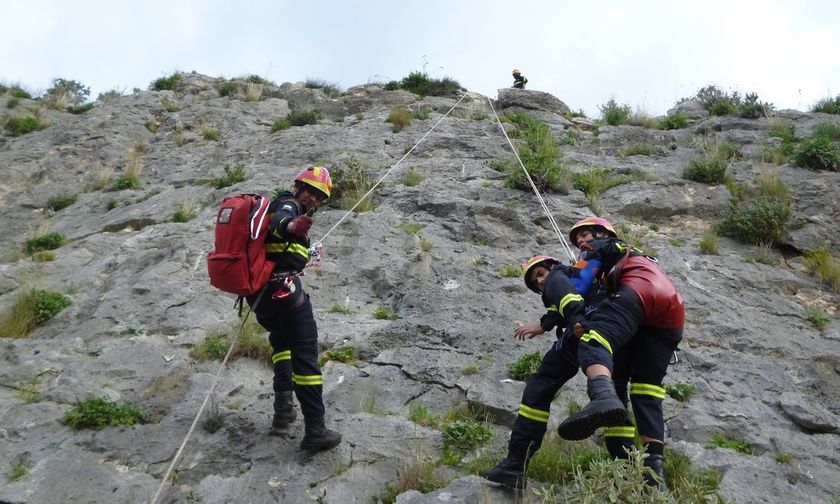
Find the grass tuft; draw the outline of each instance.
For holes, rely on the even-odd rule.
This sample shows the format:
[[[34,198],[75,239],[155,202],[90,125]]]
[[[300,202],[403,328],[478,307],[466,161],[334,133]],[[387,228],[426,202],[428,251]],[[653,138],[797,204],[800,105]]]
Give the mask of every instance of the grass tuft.
[[[384,305],[380,305],[374,310],[373,315],[374,319],[385,320],[395,320],[398,316],[396,312],[392,309]]]
[[[224,175],[210,180],[209,184],[213,186],[217,189],[221,189],[247,180],[247,176],[244,164],[242,163],[238,163],[232,166],[230,165],[224,165]]]
[[[742,454],[753,455],[753,449],[751,444],[744,440],[728,436],[718,434],[714,434],[710,439],[709,446],[714,447],[718,447],[732,450]]]
[[[520,356],[517,360],[507,366],[509,377],[515,380],[522,381],[527,381],[539,368],[542,362],[542,354],[538,351],[537,351]]]
[[[840,259],[833,255],[827,246],[823,246],[805,255],[805,265],[808,272],[815,276],[821,283],[825,283],[836,292],[840,292]]]
[[[397,107],[390,110],[389,114],[385,121],[392,124],[392,132],[399,132],[410,125],[412,116],[409,110],[401,107]]]
[[[106,397],[89,397],[83,401],[77,402],[70,411],[65,414],[62,420],[65,424],[77,430],[84,429],[91,429],[98,430],[110,426],[129,426],[139,423],[144,423],[146,419],[146,414],[136,406],[123,402],[114,402]]]
[[[665,388],[667,394],[676,400],[682,402],[688,401],[695,391],[695,385],[689,382],[678,382],[671,384],[665,384],[664,388]]]

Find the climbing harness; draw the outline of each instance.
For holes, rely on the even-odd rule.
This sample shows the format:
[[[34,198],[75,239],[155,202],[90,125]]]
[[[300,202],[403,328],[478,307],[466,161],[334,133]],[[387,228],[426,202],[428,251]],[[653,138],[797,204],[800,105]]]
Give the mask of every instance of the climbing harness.
[[[556,222],[539,190],[524,165],[517,151],[504,128],[497,114],[492,101],[488,96],[488,101],[498,124],[525,175],[535,194],[543,210],[546,215],[551,226],[558,238],[564,251],[568,257],[571,265],[575,262],[576,257]]]

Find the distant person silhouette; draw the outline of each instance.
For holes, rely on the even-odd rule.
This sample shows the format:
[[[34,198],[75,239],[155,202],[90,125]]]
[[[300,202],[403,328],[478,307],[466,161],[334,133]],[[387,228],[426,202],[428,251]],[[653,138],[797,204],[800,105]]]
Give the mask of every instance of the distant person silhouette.
[[[519,89],[525,89],[525,85],[526,85],[528,81],[521,73],[517,68],[512,71],[512,75],[514,79],[513,87]]]

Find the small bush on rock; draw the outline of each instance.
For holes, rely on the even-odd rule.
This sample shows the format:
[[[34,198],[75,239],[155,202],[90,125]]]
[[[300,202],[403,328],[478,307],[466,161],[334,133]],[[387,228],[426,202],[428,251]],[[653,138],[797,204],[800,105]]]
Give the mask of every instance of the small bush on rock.
[[[812,106],[810,110],[812,112],[819,112],[833,114],[840,114],[840,95],[833,97],[835,98],[828,97],[821,99]]]
[[[128,426],[145,422],[146,416],[144,412],[135,406],[124,402],[114,402],[106,397],[91,397],[77,403],[72,409],[65,414],[62,420],[65,424],[75,429],[93,429],[98,430],[110,426]]]
[[[538,370],[542,362],[542,354],[538,351],[537,351],[523,355],[515,361],[507,366],[508,374],[512,379],[520,381],[525,381]]]
[[[614,97],[611,97],[609,101],[604,104],[599,106],[602,115],[601,119],[604,123],[615,126],[627,123],[628,120],[631,114],[631,107],[627,104],[618,105]]]

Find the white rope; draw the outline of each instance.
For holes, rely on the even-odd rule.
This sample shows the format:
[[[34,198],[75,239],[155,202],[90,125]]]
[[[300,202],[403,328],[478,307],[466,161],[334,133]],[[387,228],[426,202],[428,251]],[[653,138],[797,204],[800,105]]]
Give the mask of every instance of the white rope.
[[[369,196],[390,173],[401,164],[426,137],[454,110],[467,95],[465,92],[460,99],[417,141],[402,157],[399,161],[390,168],[386,172],[335,224],[327,231],[321,239],[316,241],[316,244],[321,243],[326,239],[329,234],[339,226],[355,209],[359,205]]]
[[[488,97],[488,102],[500,128],[533,190],[543,210],[547,217],[551,227],[561,243],[563,250],[569,258],[570,262],[574,262],[576,257],[556,222],[539,190],[530,175],[503,126],[499,118],[493,105],[492,100]]]
[[[161,481],[159,486],[150,504],[155,504],[159,497],[164,486],[181,455],[187,443],[194,431],[199,419],[205,408],[219,380],[220,375],[226,364],[246,323],[251,312],[250,308],[248,313],[243,321],[236,338],[232,342],[225,357],[221,363],[210,387],[187,433]]]

